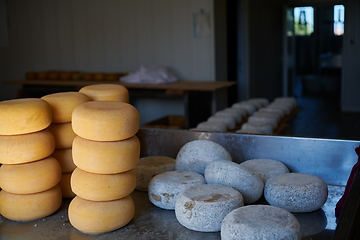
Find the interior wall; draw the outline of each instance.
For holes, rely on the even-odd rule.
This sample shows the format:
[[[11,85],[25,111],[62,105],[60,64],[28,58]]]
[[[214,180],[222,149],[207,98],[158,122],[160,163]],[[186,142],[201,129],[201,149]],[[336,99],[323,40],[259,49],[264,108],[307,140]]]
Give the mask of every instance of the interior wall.
[[[181,80],[215,81],[214,27],[213,0],[121,0],[108,0],[104,1],[92,0],[12,0],[6,2],[7,6],[9,42],[9,46],[0,46],[0,82],[23,79],[26,71],[67,70],[72,70],[96,72],[114,72],[135,71],[139,69],[141,65],[150,66],[159,65],[169,67]],[[139,110],[151,108],[155,109],[153,114],[145,114],[141,121],[146,122],[163,116],[169,113],[182,115],[184,110],[180,101],[171,106],[161,106],[161,101],[154,99],[151,105],[139,101],[137,106]],[[194,16],[198,16],[201,12],[206,13],[209,18],[210,31],[202,32],[196,32],[194,26]],[[0,100],[12,99],[17,97],[18,86],[1,84]]]

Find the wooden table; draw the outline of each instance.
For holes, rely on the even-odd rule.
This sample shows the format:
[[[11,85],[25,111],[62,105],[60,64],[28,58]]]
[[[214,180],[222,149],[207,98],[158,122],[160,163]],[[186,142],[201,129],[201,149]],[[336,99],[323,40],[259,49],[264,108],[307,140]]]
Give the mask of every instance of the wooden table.
[[[117,84],[125,86],[130,91],[130,101],[132,102],[138,98],[177,98],[182,100],[184,104],[186,128],[193,128],[200,122],[205,120],[214,113],[215,95],[216,91],[223,89],[226,89],[236,84],[236,82],[230,81],[178,81],[173,83],[161,84],[132,84],[115,81],[98,81],[66,80],[18,80],[3,82],[6,84],[17,84],[22,85],[22,90],[19,97],[40,97],[51,93],[67,91],[77,91],[81,88],[88,85],[109,83],[110,84]]]

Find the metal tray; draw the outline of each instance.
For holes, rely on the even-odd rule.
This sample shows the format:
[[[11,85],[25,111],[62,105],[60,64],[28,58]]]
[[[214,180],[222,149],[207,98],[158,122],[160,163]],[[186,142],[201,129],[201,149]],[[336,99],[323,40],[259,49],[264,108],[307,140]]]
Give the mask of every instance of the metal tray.
[[[327,182],[329,189],[329,196],[327,201],[321,209],[311,213],[303,213],[295,214],[301,225],[304,240],[327,240],[332,239],[337,226],[334,214],[335,205],[342,195],[350,172],[357,159],[354,149],[360,145],[360,141],[287,137],[234,134],[192,132],[184,130],[150,129],[140,129],[137,134],[141,143],[141,156],[153,156],[158,155],[176,157],[178,151],[187,142],[198,139],[207,139],[217,142],[226,148],[231,154],[235,162],[241,162],[248,159],[259,158],[266,158],[275,159],[283,162],[293,171],[313,174],[319,176]],[[220,233],[206,233],[189,230],[182,226],[176,219],[174,211],[160,209],[150,203],[146,193],[135,190],[131,195],[134,200],[136,208],[135,215],[131,222],[122,228],[112,232],[94,235],[83,233],[73,228],[68,219],[67,208],[72,199],[64,199],[61,208],[52,215],[42,219],[28,222],[15,222],[0,216],[0,239],[25,239],[29,240],[52,239],[100,240],[115,239],[137,240],[146,239],[170,239],[174,240],[195,239],[220,240]],[[258,203],[265,203],[263,198]]]

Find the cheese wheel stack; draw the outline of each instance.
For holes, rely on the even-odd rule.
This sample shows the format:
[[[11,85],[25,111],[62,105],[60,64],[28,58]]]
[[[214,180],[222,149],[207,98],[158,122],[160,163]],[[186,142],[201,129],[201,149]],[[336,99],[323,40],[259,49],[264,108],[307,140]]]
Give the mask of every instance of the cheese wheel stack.
[[[77,230],[87,233],[102,233],[112,231],[122,227],[128,223],[133,218],[135,211],[134,203],[130,195],[136,186],[136,177],[134,169],[138,162],[140,157],[140,144],[139,139],[135,135],[139,129],[140,117],[139,113],[136,108],[127,103],[118,101],[91,101],[79,105],[74,111],[72,117],[72,127],[77,136],[74,140],[72,152],[74,162],[77,168],[75,169],[71,178],[71,188],[77,196],[72,200],[69,206],[68,213],[70,222]]]
[[[76,166],[74,164],[72,158],[72,144],[76,135],[72,129],[71,119],[72,117],[72,113],[76,107],[85,102],[91,101],[91,99],[85,94],[78,92],[60,92],[46,95],[40,98],[48,102],[51,107],[52,113],[52,121],[48,129],[53,135],[55,139],[55,149],[52,156],[59,161],[62,172],[61,179],[59,183],[62,193],[62,198],[73,198],[75,195],[71,189],[70,182],[71,175]]]
[[[4,101],[0,102],[0,162],[2,165],[0,168],[0,186],[2,190],[0,193],[0,198],[1,214],[7,218],[16,221],[29,221],[45,217],[53,213],[61,206],[62,198],[61,191],[58,185],[61,177],[61,167],[58,161],[54,158],[50,156],[55,148],[55,140],[53,134],[46,128],[51,124],[52,118],[52,111],[50,105],[44,100],[36,98],[24,98]]]

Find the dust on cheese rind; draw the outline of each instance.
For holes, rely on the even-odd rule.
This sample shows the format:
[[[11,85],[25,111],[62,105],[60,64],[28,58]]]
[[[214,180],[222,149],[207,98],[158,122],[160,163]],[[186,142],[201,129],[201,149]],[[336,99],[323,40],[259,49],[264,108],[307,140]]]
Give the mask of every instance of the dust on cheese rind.
[[[54,137],[50,131],[46,129],[37,132],[18,135],[0,135],[0,163],[5,164],[17,164],[30,162],[39,160],[47,157],[51,155],[55,148],[55,141]]]
[[[250,159],[240,163],[240,167],[241,166],[252,172],[256,173],[262,179],[264,183],[270,178],[281,174],[287,173],[291,172],[290,171],[287,166],[283,163],[279,161],[271,159]]]
[[[140,142],[137,136],[135,135],[127,139],[118,141],[96,141],[88,140],[78,136],[73,140],[72,153],[74,164],[81,169],[89,172],[103,174],[108,174],[124,172],[134,168],[138,164],[140,156]]]
[[[51,156],[37,161],[27,163],[19,164],[11,164],[13,165],[3,164],[0,168],[0,187],[8,192],[15,194],[29,194],[41,192],[49,189],[53,187],[58,184],[61,178],[61,167],[58,161]]]
[[[134,216],[135,212],[135,206],[132,197],[129,195],[125,197],[117,200],[109,201],[91,201],[80,198],[82,197],[77,196],[73,198],[69,205],[68,211],[68,215],[71,225],[80,231],[91,234],[95,234],[109,232],[120,228],[124,226],[130,222]]]
[[[58,160],[58,161],[60,164],[62,171],[62,173],[69,173],[73,171],[76,167],[76,166],[73,161],[72,154],[72,148],[68,148],[66,149],[55,149],[51,156]]]
[[[72,124],[70,122],[68,123],[53,123],[47,128],[53,135],[55,139],[55,148],[58,149],[67,149],[72,148],[72,143],[74,139],[77,135],[75,133],[72,128]]]
[[[253,203],[260,199],[263,194],[264,184],[260,177],[256,174],[249,171],[241,166],[237,163],[228,161],[218,160],[219,161],[214,161],[208,164],[205,170],[204,176],[207,183],[214,184],[221,184],[229,186],[234,188],[238,190],[242,195],[244,199],[245,204]]]
[[[74,193],[84,199],[95,201],[110,201],[122,198],[128,195],[135,189],[136,183],[136,176],[133,170],[115,174],[99,174],[87,172],[77,168],[73,172],[71,178],[71,187]]]
[[[175,201],[178,194],[182,191],[190,187],[202,184],[206,184],[203,175],[195,172],[185,171],[170,171],[168,172],[161,173],[152,178],[149,184],[148,191],[148,196],[150,201],[157,207],[169,210],[175,210]]]
[[[164,156],[150,156],[146,157],[143,157],[139,159],[138,163],[133,169],[136,175],[136,189],[140,191],[148,191],[148,186],[151,179],[158,174],[165,172],[172,171],[176,170],[175,169],[175,159],[170,157]]]
[[[271,205],[283,208],[291,212],[311,212],[316,210],[322,207],[327,200],[328,195],[328,191],[327,184],[320,178],[316,176],[311,174],[299,173],[285,173],[271,178],[266,182],[264,190],[264,196],[268,203]]]
[[[202,174],[204,174],[205,167],[211,162],[215,160],[223,160],[232,161],[232,158],[230,154],[224,147],[217,143],[209,140],[195,140],[189,142],[182,146],[178,153],[176,157],[176,163],[175,168],[179,171],[193,171]]]
[[[83,103],[91,100],[88,96],[83,93],[77,92],[61,92],[57,93],[54,93],[46,95],[40,98],[46,101],[50,104],[52,111],[52,123],[64,123],[71,122],[71,118],[73,110],[79,105]]]
[[[89,140],[100,141],[117,141],[129,138],[136,134],[139,129],[140,119],[140,115],[137,109],[130,104],[116,101],[90,101],[80,105],[73,111],[72,118],[72,126],[75,133],[81,137]]]
[[[222,222],[226,215],[235,209],[244,205],[243,199],[241,193],[235,189],[229,186],[214,184],[201,184],[186,189],[179,193],[175,202],[175,215],[180,224],[191,230],[203,232],[215,232],[220,231]]]
[[[90,85],[80,88],[79,92],[86,94],[91,100],[96,101],[119,101],[128,103],[129,101],[129,93],[127,88],[121,85],[115,84],[92,84],[94,85]]]
[[[1,213],[5,218],[16,221],[30,221],[46,217],[52,214],[59,209],[62,203],[62,195],[60,187],[57,185],[52,188],[45,191],[39,193],[29,194],[15,194],[9,193],[4,190],[0,191],[0,199]]]
[[[21,99],[6,100],[0,102],[0,135],[14,135],[30,133],[40,131],[46,128],[51,124],[52,120],[52,115],[51,106],[44,100],[36,98],[19,98]]]
[[[224,219],[221,226],[221,239],[227,240],[228,239],[238,239],[241,235],[241,239],[246,240],[258,239],[275,240],[281,239],[296,240],[300,240],[301,236],[300,225],[295,216],[289,212],[281,208],[268,205],[248,205],[236,209],[229,213]]]

